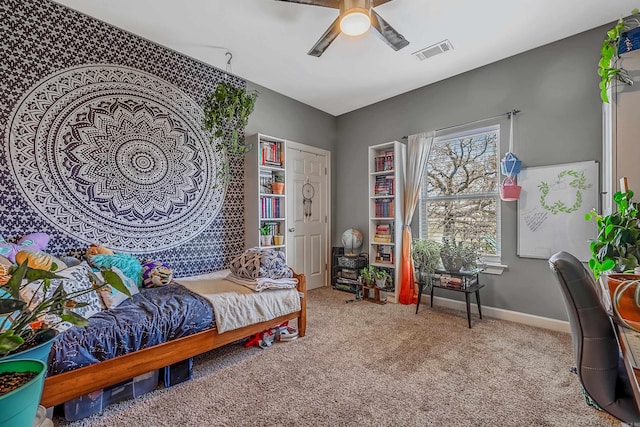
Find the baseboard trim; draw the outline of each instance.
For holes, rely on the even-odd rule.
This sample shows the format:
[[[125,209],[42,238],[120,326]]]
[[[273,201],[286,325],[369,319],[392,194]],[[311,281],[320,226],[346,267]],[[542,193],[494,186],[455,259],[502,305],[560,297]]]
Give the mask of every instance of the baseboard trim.
[[[570,333],[570,326],[568,322],[525,313],[518,312],[482,305],[483,318],[485,316],[514,322],[555,331]],[[434,306],[440,306],[466,312],[466,303],[463,301],[454,300],[442,297],[434,297]],[[477,305],[473,302],[471,306],[472,313],[477,314]],[[429,304],[429,295],[423,299],[423,304]]]

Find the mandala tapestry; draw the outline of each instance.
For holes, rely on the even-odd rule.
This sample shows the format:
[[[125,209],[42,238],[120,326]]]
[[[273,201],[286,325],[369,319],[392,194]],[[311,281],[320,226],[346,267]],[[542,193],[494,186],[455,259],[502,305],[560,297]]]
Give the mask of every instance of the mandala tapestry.
[[[14,0],[0,3],[0,96],[3,154],[0,158],[0,236],[11,240],[31,232],[48,232],[52,237],[47,251],[57,255],[81,253],[90,243],[100,244],[116,251],[132,253],[142,260],[155,259],[168,263],[179,276],[198,274],[226,267],[231,257],[242,251],[244,244],[244,221],[237,213],[243,209],[243,159],[231,158],[232,179],[228,187],[215,180],[223,160],[201,129],[203,99],[222,79],[244,86],[242,81],[219,70],[51,2]]]

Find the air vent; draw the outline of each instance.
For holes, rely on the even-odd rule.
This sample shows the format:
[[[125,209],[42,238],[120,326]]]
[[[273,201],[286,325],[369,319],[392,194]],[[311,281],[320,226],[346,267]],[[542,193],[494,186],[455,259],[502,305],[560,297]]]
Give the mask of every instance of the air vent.
[[[413,53],[412,54],[416,56],[421,61],[432,57],[439,54],[444,53],[453,49],[451,42],[447,39]]]

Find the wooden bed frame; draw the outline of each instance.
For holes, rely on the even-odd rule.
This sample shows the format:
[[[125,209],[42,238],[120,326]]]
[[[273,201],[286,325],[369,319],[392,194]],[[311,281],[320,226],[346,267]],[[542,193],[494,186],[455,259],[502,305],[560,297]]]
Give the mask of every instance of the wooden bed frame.
[[[57,405],[86,394],[118,383],[150,371],[161,368],[239,340],[291,320],[297,319],[298,325],[298,337],[304,337],[306,329],[306,276],[293,273],[298,280],[297,290],[301,293],[301,310],[296,312],[267,321],[219,334],[215,328],[207,330],[150,347],[84,367],[51,376],[46,378],[43,393],[40,404],[46,407]]]

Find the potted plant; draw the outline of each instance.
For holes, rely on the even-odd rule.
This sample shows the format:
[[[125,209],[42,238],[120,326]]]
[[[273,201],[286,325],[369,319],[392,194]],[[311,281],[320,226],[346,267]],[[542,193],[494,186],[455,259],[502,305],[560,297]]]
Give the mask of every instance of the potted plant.
[[[631,16],[624,18],[620,18],[614,27],[607,31],[607,35],[601,46],[601,54],[598,66],[598,73],[601,78],[599,85],[601,93],[601,98],[603,102],[608,103],[607,90],[612,80],[615,78],[627,84],[632,85],[633,81],[626,70],[618,66],[619,54],[619,47],[622,35],[632,29],[640,26],[640,18],[638,15],[638,9],[634,9]]]
[[[370,265],[360,270],[360,276],[362,280],[364,285],[369,287],[373,286],[374,282],[374,278],[375,268]]]
[[[273,180],[271,184],[271,189],[273,194],[284,194],[284,186],[285,188],[284,180],[284,176],[280,174],[274,174],[273,176]]]
[[[640,322],[640,287],[636,286],[640,275],[624,274],[633,272],[635,268],[639,266],[640,254],[640,212],[637,204],[632,200],[634,192],[628,189],[626,192],[616,192],[613,198],[618,210],[608,215],[600,215],[594,209],[585,215],[585,219],[595,221],[597,226],[597,237],[590,242],[591,257],[588,264],[596,279],[605,274],[612,302],[619,317],[634,321]]]
[[[221,169],[218,173],[218,177],[225,183],[229,182],[231,177],[229,160],[226,155],[242,156],[252,148],[244,143],[243,131],[248,123],[249,116],[253,111],[257,97],[257,91],[248,91],[243,87],[225,81],[218,83],[213,93],[205,98],[203,129],[210,134],[211,141],[214,145],[215,150],[225,154],[225,160]]]
[[[259,228],[260,234],[261,247],[262,246],[268,246],[272,245],[272,235],[270,234],[271,230],[270,226],[267,223]]]
[[[285,236],[276,234],[277,235],[273,235],[273,244],[276,245],[283,245],[284,243],[284,237]]]
[[[111,270],[105,269],[101,272],[105,282],[100,281],[95,274],[92,278],[95,287],[67,294],[61,285],[47,297],[47,291],[51,285],[51,280],[59,278],[54,272],[28,267],[28,259],[21,264],[11,269],[11,277],[7,283],[0,286],[0,294],[4,294],[5,298],[0,298],[0,360],[5,360],[9,358],[27,358],[27,352],[34,352],[35,356],[28,356],[34,359],[41,357],[46,363],[51,343],[56,334],[52,328],[56,325],[49,325],[40,320],[45,315],[51,314],[59,317],[61,322],[67,321],[75,325],[82,326],[87,324],[87,320],[71,310],[75,307],[80,307],[83,303],[76,302],[75,298],[89,292],[93,292],[98,288],[108,283],[120,292],[130,295],[128,290],[118,275]],[[42,291],[44,295],[39,303],[30,305],[21,299],[20,291],[36,280],[41,280],[38,291]]]
[[[44,384],[44,377],[48,366],[42,360],[8,360],[0,362],[0,425],[7,427],[20,427],[33,425]]]
[[[379,268],[374,270],[375,285],[376,287],[384,289],[385,288],[387,283],[390,279],[391,277],[386,270]]]
[[[441,245],[435,241],[424,239],[414,239],[412,243],[411,253],[415,271],[415,276],[418,282],[426,284],[431,284],[431,276],[440,266],[441,261],[440,256]]]
[[[463,266],[463,260],[461,256],[461,246],[455,242],[455,237],[444,237],[440,252],[441,259],[445,270],[452,272],[458,272]]]
[[[639,266],[640,254],[640,212],[636,203],[632,200],[634,193],[629,189],[627,192],[616,192],[613,198],[618,210],[608,215],[600,215],[594,209],[585,215],[585,220],[595,220],[597,227],[597,237],[590,242],[591,259],[587,263],[597,280],[602,273],[611,270],[618,273],[632,270]]]

